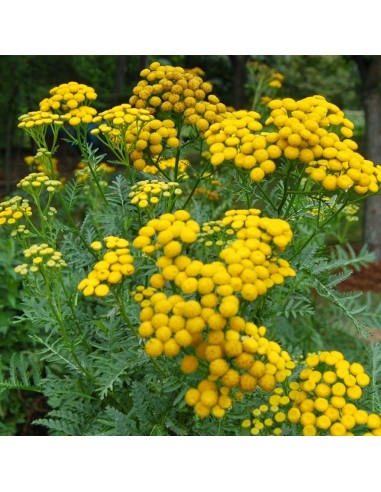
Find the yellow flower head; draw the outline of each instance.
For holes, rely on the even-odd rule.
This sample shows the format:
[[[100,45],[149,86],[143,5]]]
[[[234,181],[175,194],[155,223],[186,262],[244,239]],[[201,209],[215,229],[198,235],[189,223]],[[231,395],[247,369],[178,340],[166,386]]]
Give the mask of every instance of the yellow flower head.
[[[78,288],[86,296],[90,296],[94,295],[98,297],[104,297],[110,292],[110,286],[121,283],[124,278],[133,274],[135,270],[133,263],[134,259],[130,252],[129,243],[126,239],[115,236],[108,236],[103,239],[107,250],[103,255],[101,260],[96,263],[88,275],[78,284]],[[95,251],[100,252],[103,248],[102,241],[93,241],[89,246]]]

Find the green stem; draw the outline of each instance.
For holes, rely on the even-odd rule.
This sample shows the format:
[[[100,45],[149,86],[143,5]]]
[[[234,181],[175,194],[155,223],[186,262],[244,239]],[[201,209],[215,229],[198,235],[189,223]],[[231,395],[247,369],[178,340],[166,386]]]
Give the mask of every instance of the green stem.
[[[139,206],[137,206],[138,218],[138,222],[139,230],[142,226],[141,213]]]
[[[154,358],[150,357],[150,360],[155,367],[162,373],[164,377],[168,378],[169,376],[156,360]]]
[[[284,181],[284,186],[283,195],[281,200],[277,209],[279,215],[282,208],[287,198],[288,192],[288,188],[289,180],[292,166],[290,160],[287,160],[286,175],[286,177]]]
[[[88,162],[88,166],[92,175],[92,176],[97,188],[101,195],[104,202],[108,207],[109,205],[109,204],[106,196],[99,182],[98,177],[93,167],[91,162]]]
[[[194,185],[191,191],[186,200],[182,206],[182,209],[185,209],[195,192],[204,174],[210,163],[209,160],[208,162],[207,160],[205,165],[198,176]]]
[[[140,338],[136,329],[133,325],[125,309],[123,302],[115,291],[113,291],[114,298],[119,308],[120,313],[122,317],[125,321],[130,330],[132,331],[137,338]]]
[[[277,207],[267,193],[260,184],[261,183],[257,182],[255,184],[259,189],[264,197],[274,210],[277,210]]]
[[[37,236],[38,236],[42,238],[40,230],[39,231],[30,219],[29,216],[25,215],[24,216],[29,229],[33,229]]]
[[[154,166],[159,172],[161,174],[168,180],[166,181],[173,181],[168,174],[163,171],[160,167],[157,160],[155,161],[149,158],[149,164]]]
[[[181,152],[181,146],[179,146],[176,151],[175,161],[174,176],[174,181],[177,182],[179,168],[179,164]]]
[[[263,84],[265,82],[266,78],[267,77],[263,74],[262,74],[256,79],[258,80],[258,84],[253,96],[253,100],[251,109],[254,110],[257,106],[258,103],[261,96]]]
[[[73,317],[75,325],[76,325],[78,334],[82,333],[81,327],[79,323],[76,315],[69,295],[64,284],[62,277],[61,272],[58,272],[59,280],[60,283],[62,287],[68,305]]]
[[[77,126],[76,128],[77,138],[76,142],[80,150],[83,160],[87,163],[91,173],[94,181],[101,195],[103,200],[108,207],[109,205],[108,201],[101,186],[100,185],[98,178],[94,169],[92,166],[93,162],[90,162],[89,157],[85,150],[84,146],[82,144],[81,128]]]
[[[33,193],[32,195],[33,199],[38,211],[40,218],[41,231],[44,242],[49,242],[46,232],[44,215],[43,213],[39,199],[39,193],[38,195]]]
[[[348,203],[348,198],[347,196],[344,200],[343,204],[336,211],[319,225],[319,223],[317,226],[315,230],[302,245],[292,256],[289,261],[292,261],[295,257],[299,255],[302,250],[307,246],[320,230],[324,227],[338,215],[344,208]]]
[[[62,194],[59,194],[59,198],[67,217],[74,228],[77,236],[81,241],[85,247],[91,254],[95,259],[99,259],[98,258],[96,254],[90,247],[80,232],[77,225],[72,216],[68,210],[64,201],[61,195]]]
[[[292,194],[290,201],[290,202],[287,207],[285,212],[284,217],[287,218],[294,202],[296,197],[296,194],[298,193],[293,193],[292,191],[288,191],[289,194]],[[296,189],[298,190],[299,186],[304,175],[305,167],[306,169],[307,165],[306,162],[303,167],[300,171],[296,185]]]
[[[79,370],[84,374],[90,379],[95,380],[94,376],[82,365],[77,356],[74,350],[73,345],[69,339],[67,331],[63,321],[52,300],[50,294],[50,282],[45,273],[42,269],[41,271],[47,287],[45,293],[43,294],[47,300],[52,313],[58,324],[60,328],[61,333],[63,340],[68,347],[73,358]]]

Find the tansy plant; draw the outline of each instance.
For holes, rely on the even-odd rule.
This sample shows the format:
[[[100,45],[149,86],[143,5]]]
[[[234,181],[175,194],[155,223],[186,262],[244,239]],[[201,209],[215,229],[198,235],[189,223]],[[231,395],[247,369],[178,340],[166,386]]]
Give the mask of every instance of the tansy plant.
[[[193,70],[153,63],[141,72],[141,79],[123,103],[98,113],[96,107],[97,92],[89,86],[72,81],[53,88],[37,109],[20,117],[19,127],[35,141],[39,152],[27,160],[33,171],[18,183],[18,194],[0,203],[0,230],[11,235],[20,255],[15,271],[22,276],[22,315],[16,322],[32,324],[31,346],[18,355],[0,384],[2,390],[25,389],[44,393],[50,409],[38,422],[52,435],[379,435],[381,431],[379,376],[380,348],[367,342],[367,326],[381,327],[379,311],[359,304],[360,293],[342,294],[335,288],[352,270],[374,260],[364,248],[359,255],[346,247],[348,224],[359,209],[357,204],[379,190],[381,167],[362,156],[353,138],[353,124],[338,107],[319,94],[299,100],[275,97],[283,76],[272,71],[267,82],[275,94],[273,99],[260,99],[263,79],[258,80],[254,106],[251,110],[227,108],[213,92],[213,86]],[[77,148],[81,163],[71,179],[57,180],[56,152],[62,137]],[[329,247],[328,239],[334,237],[340,222],[340,246]]]

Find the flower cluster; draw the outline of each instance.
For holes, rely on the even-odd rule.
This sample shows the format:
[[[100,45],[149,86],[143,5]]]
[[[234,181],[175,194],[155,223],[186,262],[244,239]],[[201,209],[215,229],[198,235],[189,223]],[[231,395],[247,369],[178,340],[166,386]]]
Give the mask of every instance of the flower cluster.
[[[39,110],[37,111],[31,111],[26,114],[22,115],[18,118],[20,122],[18,125],[18,128],[25,129],[31,129],[37,127],[42,127],[48,125],[55,124],[60,125],[63,123],[60,119],[58,114],[50,113],[52,112]]]
[[[68,82],[55,87],[50,90],[50,97],[44,98],[39,104],[39,110],[29,112],[19,117],[20,122],[17,127],[27,130],[37,129],[41,128],[43,130],[48,125],[54,124],[57,125],[63,125],[64,121],[68,121],[70,125],[75,126],[81,123],[90,123],[96,114],[96,110],[89,106],[90,102],[96,99],[97,95],[92,87],[74,82]]]
[[[44,242],[43,244],[36,244],[31,246],[23,252],[24,256],[32,261],[32,264],[24,263],[15,267],[15,272],[25,276],[29,272],[35,273],[42,270],[44,271],[46,267],[49,269],[56,269],[68,266],[62,258],[62,253],[56,250]]]
[[[137,184],[132,186],[129,195],[131,204],[136,205],[140,208],[146,208],[150,205],[157,205],[162,200],[168,198],[174,195],[181,195],[182,191],[177,182],[167,182],[156,180],[146,180],[137,182]]]
[[[221,121],[213,123],[204,134],[209,147],[210,161],[213,166],[218,166],[227,161],[233,161],[236,167],[250,171],[250,179],[255,182],[261,181],[266,175],[274,172],[276,168],[276,160],[282,157],[301,163],[305,167],[304,171],[316,182],[320,182],[327,191],[339,189],[346,190],[353,188],[359,194],[378,191],[381,180],[381,166],[376,166],[357,152],[357,144],[352,138],[354,125],[337,106],[327,101],[321,96],[315,96],[296,101],[290,98],[272,100],[268,103],[271,113],[265,122],[265,128],[259,120],[261,116],[256,112],[243,110],[224,113]]]
[[[172,214],[168,213],[147,222],[146,226],[142,227],[139,231],[139,235],[134,240],[132,244],[135,248],[140,249],[147,254],[151,254],[156,251],[162,249],[165,256],[170,264],[175,257],[181,256],[182,246],[181,242],[187,245],[194,243],[197,239],[197,235],[200,229],[199,225],[196,221],[192,220],[189,213],[185,210],[178,210]]]
[[[281,250],[285,249],[292,237],[290,226],[285,220],[259,217],[260,211],[256,209],[249,210],[232,210],[225,213],[222,223],[231,227],[237,238],[219,253],[221,261],[216,261],[210,264],[204,264],[199,260],[193,260],[189,257],[182,255],[183,245],[187,248],[197,240],[200,229],[199,224],[190,218],[190,214],[184,210],[179,210],[172,214],[164,214],[160,218],[150,220],[146,226],[142,227],[133,242],[133,246],[147,254],[151,254],[158,250],[162,250],[163,254],[156,262],[161,272],[151,276],[151,286],[158,288],[164,287],[166,281],[172,281],[185,295],[197,292],[202,295],[214,292],[222,298],[239,297],[246,301],[254,301],[257,297],[266,293],[269,288],[282,283],[286,277],[295,276],[295,272],[286,260],[275,257],[271,243]]]
[[[284,77],[281,73],[277,72],[275,72],[272,76],[270,82],[269,80],[268,86],[274,88],[278,88],[282,87],[282,82],[284,81]]]
[[[275,138],[269,134],[254,134],[263,128],[260,120],[260,114],[254,111],[242,110],[226,113],[225,118],[219,123],[213,124],[205,134],[206,141],[209,146],[209,150],[211,155],[210,161],[213,166],[218,166],[227,161],[233,161],[237,167],[242,169],[251,170],[250,176],[253,181],[258,181],[268,174],[274,172],[275,166],[273,159],[280,157],[281,153],[277,147],[273,145]]]
[[[360,207],[357,205],[352,204],[344,207],[343,212],[345,216],[346,221],[351,222],[355,222],[359,221],[359,213]]]
[[[368,418],[372,428],[381,431],[381,419],[370,416],[364,410],[358,409],[354,402],[359,401],[363,394],[363,388],[369,385],[370,379],[363,366],[356,362],[350,363],[341,352],[336,351],[326,352],[311,354],[305,360],[306,367],[299,374],[299,380],[290,384],[291,389],[289,396],[293,403],[293,407],[288,411],[288,420],[293,423],[299,423],[302,427],[303,435],[329,434],[334,435],[350,435],[354,432],[357,425],[368,425]],[[378,426],[372,427],[373,420],[377,420]]]
[[[90,132],[101,139],[105,144],[118,151],[121,155],[128,154],[136,170],[143,170],[147,165],[145,153],[149,153],[150,158],[154,160],[163,152],[164,148],[176,148],[180,144],[175,127],[175,123],[171,119],[158,120],[153,117],[150,110],[133,108],[128,104],[123,104],[98,114],[98,116],[92,120],[99,125]]]
[[[71,126],[77,126],[83,123],[88,124],[93,122],[97,114],[97,110],[94,108],[89,106],[83,105],[84,106],[77,107],[64,114],[60,116],[62,120],[66,122]]]
[[[139,232],[132,245],[148,254],[160,252],[156,262],[159,272],[151,275],[149,288],[142,287],[135,295],[135,300],[141,303],[139,335],[148,339],[145,345],[147,354],[154,358],[161,355],[176,356],[183,348],[194,347],[193,353],[187,354],[180,365],[183,372],[190,373],[192,367],[196,370],[200,360],[208,362],[209,372],[206,380],[200,382],[202,388],[207,388],[205,396],[199,387],[190,389],[185,398],[201,418],[212,412],[217,417],[222,417],[230,404],[225,407],[217,403],[222,396],[228,397],[230,390],[252,391],[257,385],[265,391],[271,391],[277,383],[285,380],[294,366],[288,353],[282,350],[280,346],[264,337],[266,328],[247,321],[239,316],[240,302],[251,302],[275,285],[282,283],[284,278],[295,274],[287,261],[274,257],[271,242],[276,246],[276,238],[280,236],[279,247],[284,249],[292,236],[288,224],[280,219],[259,218],[260,211],[256,209],[227,211],[221,222],[231,228],[238,238],[220,253],[221,261],[205,263],[184,254],[185,250],[191,255],[190,245],[197,242],[200,227],[184,209],[149,221]],[[221,394],[216,382],[229,390]],[[172,293],[175,288],[174,295],[166,295],[165,289]]]
[[[180,364],[181,371],[186,374],[194,373],[202,364],[203,368],[200,372],[201,380],[196,388],[190,388],[185,395],[186,404],[194,407],[197,415],[205,417],[212,413],[215,417],[223,418],[226,409],[232,406],[232,399],[243,392],[251,392],[258,386],[264,391],[272,391],[278,382],[283,382],[290,375],[294,365],[288,353],[275,342],[268,340],[265,336],[266,328],[246,321],[241,317],[232,314],[239,301],[234,301],[233,296],[221,303],[220,313],[213,308],[217,305],[216,295],[202,295],[200,300],[188,299],[178,294],[168,295],[151,287],[147,288],[140,286],[134,294],[134,299],[141,304],[139,335],[146,339],[145,346],[146,353],[151,357],[167,356],[176,357],[181,350],[185,351]],[[207,376],[201,377],[206,368]]]
[[[0,203],[0,225],[11,225],[9,226],[17,225],[23,217],[32,215],[32,211],[28,201],[19,196],[15,196]]]
[[[326,435],[337,436],[360,435],[381,435],[381,416],[361,409],[357,403],[363,395],[363,389],[370,384],[370,378],[361,364],[356,362],[350,363],[341,352],[337,351],[324,352],[309,354],[304,362],[305,367],[299,372],[298,379],[289,383],[290,392],[281,396],[282,391],[277,388],[269,398],[270,409],[279,418],[272,418],[279,424],[289,425],[300,427],[300,433],[305,436]],[[251,427],[251,421],[245,420],[242,424],[245,429]],[[250,432],[255,435],[259,433],[255,428],[259,425],[254,425]],[[284,406],[279,416],[279,407]],[[253,415],[259,413],[255,408]]]
[[[125,141],[126,133],[131,125],[133,125],[129,133],[133,132],[132,128],[136,130],[135,134],[140,132],[145,124],[153,118],[148,110],[137,110],[136,108],[132,108],[130,104],[121,104],[98,114],[93,120],[99,127],[92,129],[90,133],[93,135],[106,137],[114,146]]]
[[[201,230],[198,236],[198,242],[208,247],[214,245],[220,248],[224,246],[227,246],[233,241],[228,237],[235,234],[233,229],[227,229],[225,225],[221,219],[217,219],[219,220],[215,220],[204,222],[201,226]]]
[[[21,179],[21,180],[17,185],[18,188],[21,188],[29,192],[36,190],[45,189],[52,194],[54,192],[62,187],[62,182],[58,180],[51,179],[46,175],[42,172],[37,173],[31,173],[25,177]]]
[[[40,103],[40,111],[59,111],[65,113],[69,112],[77,108],[84,103],[95,100],[97,95],[94,89],[84,84],[80,84],[76,82],[62,83],[58,86],[53,88],[49,91],[51,96],[42,100]]]
[[[266,328],[246,321],[241,317],[237,316],[230,318],[228,325],[215,327],[210,329],[206,340],[199,343],[195,348],[195,353],[199,359],[208,363],[208,376],[200,382],[196,388],[190,388],[185,395],[185,400],[190,406],[194,406],[196,414],[202,417],[208,416],[210,412],[216,417],[223,417],[226,409],[233,404],[223,405],[220,400],[221,396],[239,395],[243,392],[252,392],[258,387],[265,392],[271,392],[278,383],[284,382],[290,375],[295,365],[287,351],[283,350],[279,344],[265,337]],[[204,393],[203,385],[214,386],[207,388],[208,393]],[[186,374],[186,365],[182,361],[182,369]]]
[[[180,143],[174,121],[170,119],[158,120],[160,119],[153,119],[145,124],[143,128],[132,125],[127,131],[125,136],[127,144],[131,146],[132,150],[130,155],[134,168],[138,170],[142,170],[147,166],[146,155],[147,152],[152,162],[157,162],[157,158],[161,155],[164,149],[174,149],[179,147]]]
[[[277,387],[271,394],[268,399],[268,404],[262,404],[260,405],[252,411],[252,419],[245,419],[242,423],[242,427],[245,429],[250,429],[250,433],[253,435],[282,435],[283,433],[282,425],[287,419],[287,411],[290,405],[290,398],[284,394],[283,388]]]
[[[219,123],[213,124],[205,134],[211,156],[210,161],[213,166],[218,166],[227,161],[233,161],[237,168],[250,171],[250,177],[253,182],[261,181],[266,175],[274,172],[276,168],[275,160],[281,157],[282,151],[276,144],[278,137],[276,133],[267,132],[261,131],[263,127],[261,122],[259,113],[252,111],[241,110],[225,114],[225,119]]]
[[[169,177],[169,172],[173,172],[176,167],[176,159],[177,158],[173,157],[165,159],[153,159],[154,164],[150,164],[145,166],[143,170],[144,173],[156,175],[157,174],[162,174]],[[183,180],[189,177],[187,172],[189,168],[190,164],[189,160],[185,159],[178,159],[177,164],[178,180]]]
[[[222,220],[223,224],[234,230],[238,239],[257,239],[265,243],[273,242],[279,249],[283,251],[292,239],[293,235],[289,224],[285,220],[273,218],[259,217],[261,211],[257,209],[230,210],[226,212],[225,216]],[[268,247],[263,246],[265,255],[269,254]]]
[[[138,108],[151,108],[166,113],[183,114],[185,123],[195,125],[202,135],[207,130],[211,123],[222,120],[222,114],[226,112],[226,106],[214,95],[210,94],[213,88],[211,83],[206,82],[198,75],[180,67],[164,66],[157,62],[153,62],[150,67],[143,70],[140,74],[142,79],[133,90],[133,95],[128,102]]]
[[[82,291],[85,296],[90,296],[94,295],[98,297],[103,297],[108,294],[112,285],[119,284],[127,276],[131,276],[135,270],[133,265],[134,259],[130,252],[129,243],[126,239],[113,236],[104,237],[107,252],[103,254],[102,259],[95,264],[92,270],[78,285],[78,289]],[[95,251],[100,251],[104,248],[100,241],[93,241],[90,246]]]
[[[337,106],[329,102],[323,96],[313,96],[297,101],[290,98],[272,100],[267,106],[272,110],[270,116],[266,121],[266,125],[274,125],[277,129],[277,137],[276,146],[282,151],[282,155],[289,159],[298,159],[307,166],[305,170],[315,182],[320,182],[327,191],[332,191],[338,189],[347,190],[352,187],[357,193],[378,192],[378,184],[381,180],[381,166],[376,166],[356,151],[358,147],[357,143],[352,139],[354,125]]]
[[[26,236],[30,235],[30,230],[25,227],[27,226],[23,224],[19,224],[15,229],[11,231],[10,236],[13,237],[22,236]]]

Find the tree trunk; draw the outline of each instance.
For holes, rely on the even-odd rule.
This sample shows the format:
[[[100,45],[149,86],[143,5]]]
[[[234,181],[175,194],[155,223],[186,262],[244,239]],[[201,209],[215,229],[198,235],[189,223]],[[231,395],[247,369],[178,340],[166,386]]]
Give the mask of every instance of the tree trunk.
[[[114,81],[113,102],[117,104],[122,94],[126,70],[127,62],[127,55],[118,55],[117,58],[116,68],[114,77]]]
[[[18,94],[18,82],[16,79],[12,87],[12,92],[9,96],[8,104],[8,108],[5,113],[7,116],[6,130],[5,141],[5,193],[8,194],[11,190],[13,184],[12,181],[12,171],[13,167],[12,162],[12,157],[14,130],[14,122],[17,118],[14,112],[14,108],[17,107],[16,101]]]
[[[246,100],[244,90],[246,79],[246,63],[249,57],[248,55],[229,55],[232,67],[233,75],[233,99],[232,103],[235,109],[239,110],[245,107]]]
[[[148,55],[140,55],[139,60],[140,66],[140,70],[142,70],[146,68],[148,68]]]
[[[362,91],[365,119],[365,143],[364,156],[376,164],[381,164],[381,60],[381,56],[368,56],[365,55],[353,57],[357,64],[362,82]],[[381,195],[376,195],[369,198],[365,201],[364,228],[364,242],[368,245],[369,249],[376,254],[377,261],[381,261]]]

